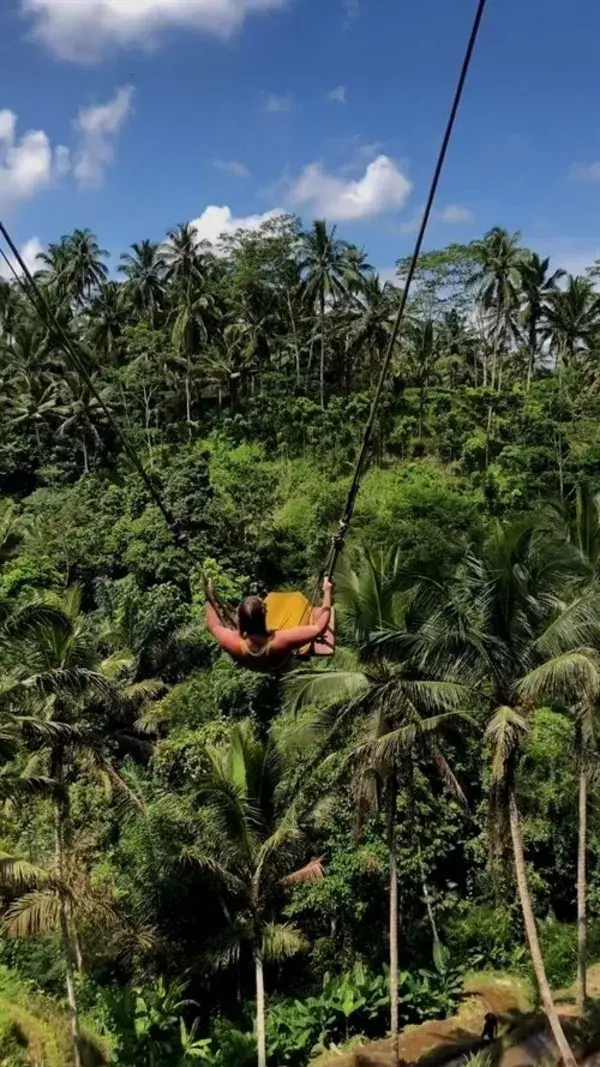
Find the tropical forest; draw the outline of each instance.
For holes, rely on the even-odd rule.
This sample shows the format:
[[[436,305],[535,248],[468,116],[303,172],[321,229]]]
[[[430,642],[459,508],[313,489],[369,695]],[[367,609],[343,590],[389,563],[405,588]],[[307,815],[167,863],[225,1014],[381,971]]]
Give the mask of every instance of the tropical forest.
[[[600,520],[600,263],[574,278],[500,225],[472,241],[422,253],[399,332],[394,329],[409,264],[400,258],[392,282],[381,279],[363,251],[327,223],[280,215],[208,245],[189,223],[110,258],[90,229],[69,233],[38,255],[32,282],[18,272],[0,284],[0,1061],[3,1067],[179,1067],[195,1061],[213,1067],[324,1067],[411,1063],[590,1063],[600,1043]],[[212,588],[232,619],[243,598],[288,590],[319,597],[386,354],[390,357],[351,521],[333,578],[336,651],[332,657],[296,655],[278,672],[249,670],[222,652],[205,623],[205,588]]]

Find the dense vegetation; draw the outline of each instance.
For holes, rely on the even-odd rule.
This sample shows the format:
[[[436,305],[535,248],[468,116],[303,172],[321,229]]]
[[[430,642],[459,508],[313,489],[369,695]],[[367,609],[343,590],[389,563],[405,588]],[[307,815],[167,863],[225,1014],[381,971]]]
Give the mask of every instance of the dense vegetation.
[[[362,253],[318,221],[308,233],[288,217],[204,248],[190,226],[180,226],[161,246],[142,240],[112,270],[90,231],[77,231],[44,252],[37,277],[53,314],[81,347],[78,371],[14,283],[0,283],[0,904],[0,1042],[5,1065],[101,1062],[171,1067],[198,1059],[217,1067],[257,1062],[302,1064],[314,1051],[452,1012],[466,971],[487,966],[535,975],[544,1007],[564,1043],[549,991],[579,978],[579,1002],[585,1001],[585,961],[600,955],[600,824],[587,792],[594,783],[600,690],[600,613],[596,589],[600,556],[600,304],[593,277],[568,278],[500,228],[471,244],[424,254],[379,414],[372,457],[336,584],[339,652],[330,664],[304,663],[281,679],[244,672],[218,653],[203,627],[202,578],[210,576],[225,601],[277,587],[310,588],[323,563],[343,502],[398,302],[405,262],[398,263],[398,285],[382,285]],[[123,433],[137,450],[177,528],[175,538],[123,447]]]

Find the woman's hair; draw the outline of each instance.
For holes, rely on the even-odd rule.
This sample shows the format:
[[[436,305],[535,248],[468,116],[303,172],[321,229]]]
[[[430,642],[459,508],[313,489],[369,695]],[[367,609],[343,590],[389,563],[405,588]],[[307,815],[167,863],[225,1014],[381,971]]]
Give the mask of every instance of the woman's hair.
[[[238,624],[241,635],[268,637],[268,633],[266,625],[266,615],[265,606],[260,597],[252,596],[245,599],[240,606],[238,610]]]

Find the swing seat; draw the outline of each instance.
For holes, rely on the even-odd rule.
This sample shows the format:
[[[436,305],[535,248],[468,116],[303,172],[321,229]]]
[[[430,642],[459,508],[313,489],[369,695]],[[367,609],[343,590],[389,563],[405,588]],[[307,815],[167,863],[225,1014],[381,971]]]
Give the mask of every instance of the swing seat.
[[[266,621],[268,630],[284,630],[313,624],[318,616],[320,608],[313,608],[309,600],[300,592],[279,592],[268,594],[265,601],[266,607]],[[322,637],[298,650],[295,655],[304,658],[313,656],[328,657],[333,656],[335,649],[335,620],[334,611],[332,607],[329,627]]]

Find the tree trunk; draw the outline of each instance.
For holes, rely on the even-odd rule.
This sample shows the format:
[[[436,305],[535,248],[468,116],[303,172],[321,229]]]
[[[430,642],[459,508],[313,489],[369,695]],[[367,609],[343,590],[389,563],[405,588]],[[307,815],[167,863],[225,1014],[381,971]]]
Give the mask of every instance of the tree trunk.
[[[509,795],[509,807],[510,827],[514,858],[516,880],[530,955],[541,997],[544,1011],[564,1065],[564,1067],[576,1067],[576,1062],[567,1041],[553,1001],[550,987],[547,977],[541,951],[535,919],[528,887],[519,817],[514,787],[511,787]]]
[[[496,320],[494,330],[494,336],[492,354],[492,358],[491,381],[490,386],[493,393],[496,386],[497,367],[500,335],[501,307],[498,303],[496,314]],[[485,468],[487,469],[489,465],[489,446],[492,428],[493,412],[493,407],[491,399],[488,405],[485,448]]]
[[[295,355],[296,377],[297,385],[300,386],[301,378],[300,351],[297,335],[292,303],[289,288],[286,291],[288,308],[290,319],[291,330],[294,343]]]
[[[266,1023],[265,1008],[264,975],[262,951],[258,947],[255,951],[255,973],[256,995],[256,1022],[257,1044],[257,1061],[258,1067],[266,1067]]]
[[[186,411],[186,418],[188,429],[188,438],[191,442],[192,437],[191,416],[191,400],[190,377],[190,360],[188,355],[187,361],[185,383]]]
[[[586,871],[587,832],[587,773],[583,763],[580,769],[579,792],[578,860],[577,869],[577,906],[578,928],[578,966],[577,989],[577,1005],[581,1015],[585,1010],[587,995],[587,914],[586,906],[587,884]]]
[[[150,429],[152,414],[150,406],[150,397],[144,385],[143,388],[144,416],[144,424],[146,439],[146,443],[149,455],[152,456],[152,443]]]
[[[529,348],[526,387],[526,393],[530,392],[531,385],[535,368],[535,359],[537,352],[537,314],[532,314],[529,331]]]
[[[323,288],[320,297],[320,328],[321,332],[320,347],[319,390],[320,388],[320,405],[323,410],[325,406],[324,384],[325,362],[325,292]]]
[[[73,1045],[74,1061],[74,1067],[82,1067],[81,1040],[75,980],[75,971],[77,963],[69,921],[68,904],[64,889],[64,832],[65,810],[62,801],[55,804],[55,856],[59,885],[59,913],[61,944],[66,970],[66,988],[69,1018]]]
[[[392,1039],[397,1038],[398,1034],[398,895],[396,841],[396,803],[397,793],[395,772],[389,777],[388,786],[388,823],[387,830],[389,861],[389,982],[390,1004],[390,1028]]]
[[[83,474],[89,474],[89,470],[88,451],[86,442],[85,437],[85,429],[82,435],[82,443],[83,463],[84,467]]]
[[[440,940],[438,932],[426,878],[425,871],[422,859],[421,849],[419,843],[418,854],[421,880],[423,897],[431,929],[434,944],[439,944]]]

